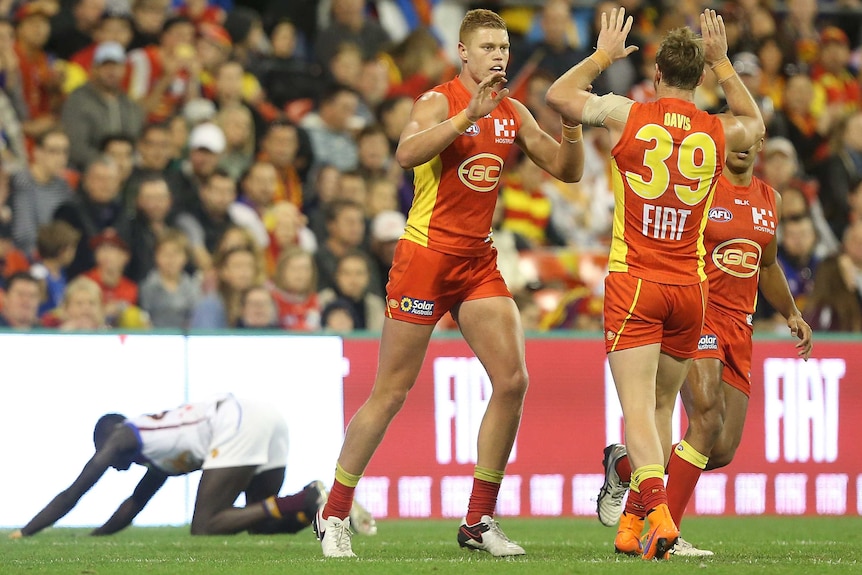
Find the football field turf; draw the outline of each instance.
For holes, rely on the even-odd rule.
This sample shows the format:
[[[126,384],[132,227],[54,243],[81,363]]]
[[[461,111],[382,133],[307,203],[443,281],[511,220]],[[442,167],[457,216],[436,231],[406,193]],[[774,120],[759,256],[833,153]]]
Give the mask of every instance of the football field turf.
[[[99,575],[139,573],[152,574],[311,575],[335,573],[389,575],[405,573],[503,575],[511,573],[562,574],[601,573],[635,575],[643,573],[702,573],[706,575],[752,573],[862,573],[862,518],[757,518],[692,518],[685,521],[685,537],[694,544],[715,551],[715,557],[703,559],[672,558],[663,564],[613,554],[612,542],[615,530],[603,527],[594,519],[500,519],[507,534],[526,548],[528,556],[514,559],[496,559],[485,554],[459,549],[456,541],[457,521],[384,520],[379,523],[379,535],[372,537],[355,536],[353,542],[359,559],[322,559],[319,546],[310,529],[293,536],[230,536],[190,537],[187,527],[131,528],[111,537],[89,537],[84,529],[51,529],[25,540],[7,540],[8,531],[0,532],[0,575],[39,574]]]

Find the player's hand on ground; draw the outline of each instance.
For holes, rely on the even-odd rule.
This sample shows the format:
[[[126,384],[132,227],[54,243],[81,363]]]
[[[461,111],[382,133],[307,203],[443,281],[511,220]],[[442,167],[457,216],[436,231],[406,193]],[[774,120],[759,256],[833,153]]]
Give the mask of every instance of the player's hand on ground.
[[[596,44],[596,48],[605,51],[613,61],[620,60],[625,58],[632,53],[638,50],[638,46],[626,46],[626,40],[633,24],[633,19],[631,15],[626,18],[624,8],[613,8],[609,16],[607,12],[602,12],[601,25],[601,29]]]
[[[791,334],[800,340],[796,345],[798,356],[807,361],[809,358],[813,347],[812,336],[812,329],[802,317],[798,315],[794,315],[787,319],[787,324],[790,330]]]
[[[16,530],[9,534],[8,538],[13,540],[20,539],[24,538],[24,535],[20,528]]]
[[[497,71],[491,73],[479,83],[476,91],[467,107],[466,111],[468,118],[474,122],[493,111],[505,97],[509,96],[509,89],[505,87],[508,80],[503,71]]]
[[[725,25],[722,16],[717,14],[714,10],[707,9],[700,15],[701,25],[701,34],[703,41],[705,60],[707,64],[711,65],[726,57],[727,57],[728,45],[726,36]]]

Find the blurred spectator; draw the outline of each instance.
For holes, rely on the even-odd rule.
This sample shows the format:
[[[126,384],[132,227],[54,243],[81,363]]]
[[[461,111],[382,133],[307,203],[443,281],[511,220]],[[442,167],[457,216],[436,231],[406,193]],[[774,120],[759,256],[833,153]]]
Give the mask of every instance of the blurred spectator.
[[[241,304],[240,316],[236,326],[239,328],[254,329],[270,329],[278,327],[275,304],[269,290],[263,286],[253,286],[243,292],[241,299]]]
[[[114,229],[108,228],[90,240],[90,247],[93,251],[96,264],[94,268],[84,272],[84,276],[88,277],[97,283],[101,289],[107,324],[115,326],[120,324],[122,315],[130,307],[138,304],[138,287],[136,283],[123,276],[123,272],[129,260],[130,252],[127,244]]]
[[[241,105],[230,105],[219,110],[215,123],[224,131],[226,146],[225,151],[220,161],[219,166],[229,173],[237,181],[253,162],[255,155],[255,135],[254,122],[251,112],[245,107]]]
[[[314,159],[312,169],[324,164],[334,165],[341,171],[355,170],[358,166],[358,154],[356,142],[351,131],[354,127],[352,121],[356,114],[359,98],[355,91],[342,85],[336,85],[326,88],[321,96],[316,112],[308,113],[299,124],[310,137]]]
[[[120,177],[121,189],[125,189],[134,167],[134,150],[135,142],[133,138],[123,134],[108,134],[99,142],[99,152],[113,160],[117,165]]]
[[[10,276],[6,281],[5,294],[2,311],[0,315],[0,328],[10,328],[18,330],[28,330],[38,325],[38,310],[41,291],[39,281],[27,272],[19,272]]]
[[[290,118],[296,121],[299,115],[291,112],[289,108],[292,104],[301,105],[306,112],[318,96],[321,73],[321,67],[311,63],[304,57],[299,54],[297,32],[295,25],[291,20],[281,19],[273,26],[269,36],[272,49],[271,54],[262,58],[253,64],[251,69],[258,78],[267,97],[279,110],[285,110]]]
[[[24,99],[26,103],[27,115],[23,125],[25,134],[34,137],[56,125],[62,94],[61,78],[52,61],[44,49],[50,34],[50,25],[49,18],[54,14],[47,3],[40,2],[26,2],[15,10],[16,32],[15,51],[19,65]]]
[[[366,118],[367,124],[376,122],[376,111],[381,103],[387,98],[390,88],[389,65],[383,56],[378,58],[364,60],[362,64],[362,71],[358,87],[360,98],[363,104],[362,113],[372,113]]]
[[[39,316],[61,305],[67,284],[66,269],[74,259],[77,247],[82,234],[67,223],[60,221],[53,221],[39,228],[37,239],[38,262],[33,264],[30,271],[44,286],[44,295],[39,308]]]
[[[70,59],[72,55],[88,46],[93,40],[94,34],[99,25],[103,13],[106,7],[106,0],[72,0],[70,11],[62,10],[52,19],[50,36],[46,48],[51,53],[64,60]]]
[[[359,251],[350,251],[339,258],[334,276],[334,285],[330,288],[324,288],[320,293],[320,302],[323,307],[335,300],[343,300],[349,303],[352,309],[354,320],[354,329],[376,331],[382,330],[386,309],[385,300],[379,295],[370,292],[371,283],[370,264],[366,254]]]
[[[862,112],[856,112],[849,117],[838,132],[840,140],[831,154],[819,168],[820,191],[819,196],[824,215],[835,237],[843,237],[844,230],[849,222],[850,207],[848,199],[852,189],[862,178]]]
[[[593,92],[599,95],[603,95],[612,92],[616,94],[626,94],[635,83],[637,79],[638,57],[636,53],[631,57],[614,62],[611,67],[600,75],[593,84]],[[617,9],[617,2],[603,1],[596,4],[593,13],[593,18],[591,24],[591,35],[585,46],[595,46],[598,33],[601,28],[601,17],[603,12],[610,14],[612,9]],[[639,46],[645,45],[637,30],[633,29],[628,38],[627,44]],[[641,26],[646,22],[645,17],[634,21]]]
[[[239,177],[240,196],[239,201],[250,207],[262,218],[273,205],[278,185],[278,176],[275,168],[271,163],[257,160]]]
[[[166,228],[157,237],[154,250],[155,266],[140,285],[140,307],[148,313],[153,327],[185,329],[189,327],[193,311],[201,296],[200,282],[184,271],[188,261],[188,241],[184,234],[176,229]]]
[[[797,64],[809,66],[815,62],[818,49],[819,35],[816,27],[817,11],[817,0],[785,0],[786,13],[779,29],[779,34],[783,43],[789,47],[794,57],[793,62]]]
[[[276,272],[276,265],[283,253],[290,248],[299,247],[312,254],[317,251],[318,242],[314,234],[307,226],[308,219],[299,210],[296,206],[287,202],[279,202],[272,207],[265,216],[267,229],[270,235],[270,242],[265,255],[267,276],[272,277]]]
[[[64,81],[64,91],[70,92],[87,81],[93,66],[93,61],[97,47],[102,43],[113,42],[122,46],[124,50],[128,49],[133,38],[132,16],[128,10],[121,7],[108,7],[102,14],[98,24],[92,35],[92,40],[89,44],[72,55],[66,67],[66,77]],[[128,82],[129,62],[125,63],[123,81]]]
[[[813,221],[809,213],[785,218],[781,223],[781,236],[779,240],[777,259],[786,276],[789,288],[799,310],[806,314],[808,300],[814,288],[813,278],[821,259],[816,252],[818,239]],[[769,331],[783,333],[786,329],[786,320],[762,297],[758,297],[758,306],[755,316],[759,321],[759,327]]]
[[[122,82],[125,71],[126,54],[120,43],[104,42],[96,48],[93,59],[93,68],[88,82],[70,94],[62,107],[62,125],[75,145],[70,151],[70,161],[77,169],[81,170],[100,154],[99,145],[107,134],[122,134],[132,138],[137,138],[143,125],[144,111],[122,91]]]
[[[50,327],[57,327],[65,331],[83,331],[107,329],[101,289],[98,284],[91,279],[84,276],[79,276],[71,281],[66,289],[61,309],[55,314],[49,314],[43,317],[43,325]]]
[[[72,278],[94,266],[95,261],[89,242],[107,228],[112,228],[125,233],[125,220],[119,193],[119,170],[113,161],[105,157],[99,157],[89,164],[84,174],[77,195],[57,207],[53,218],[69,223],[82,234],[74,260],[68,269],[68,276]]]
[[[27,152],[22,125],[15,107],[14,103],[0,85],[0,161],[8,173],[16,172],[27,167]],[[0,77],[3,73],[2,59],[4,59],[0,51]],[[0,24],[0,33],[2,33],[2,24]]]
[[[508,78],[516,78],[521,70],[528,75],[534,69],[546,72],[557,78],[581,61],[586,55],[576,24],[571,15],[570,3],[565,0],[550,0],[544,4],[539,20],[542,35],[539,40],[516,44],[511,57],[512,64],[507,71]]]
[[[859,110],[862,99],[862,91],[857,80],[848,68],[851,55],[848,36],[842,29],[835,26],[826,26],[820,34],[819,58],[811,73],[813,79],[816,85],[825,92],[827,106],[838,108],[838,114],[847,114]]]
[[[783,97],[786,80],[784,71],[786,67],[785,53],[781,44],[776,36],[771,36],[763,39],[756,48],[756,53],[760,67],[760,83],[755,94],[770,100],[774,110],[783,107]]]
[[[320,245],[315,255],[318,271],[318,285],[319,289],[331,288],[335,286],[335,274],[339,259],[351,251],[361,249],[365,236],[365,219],[363,206],[352,201],[339,199],[334,201],[325,208],[325,220],[327,232],[327,237]],[[378,286],[379,280],[375,277],[370,284]]]
[[[328,61],[324,70],[324,79],[326,83],[332,83],[339,84],[358,91],[362,70],[363,57],[361,49],[354,43],[348,42],[341,42],[337,47]]]
[[[266,133],[269,122],[276,120],[279,116],[279,112],[266,102],[265,96],[256,80],[248,73],[238,61],[231,60],[221,64],[215,73],[213,88],[212,99],[219,110],[235,106],[244,106],[252,116],[254,123],[254,135]]]
[[[182,0],[177,8],[177,14],[188,18],[199,28],[204,24],[222,24],[226,17],[225,9],[207,0]]]
[[[512,231],[524,238],[534,247],[553,245],[560,246],[565,245],[565,240],[555,227],[551,219],[552,200],[548,193],[550,186],[544,186],[547,175],[528,156],[523,155],[516,167],[505,176],[500,188],[504,211],[501,227]]]
[[[800,73],[788,78],[784,91],[782,108],[776,112],[767,128],[767,132],[773,137],[783,137],[790,140],[799,157],[802,168],[808,174],[812,174],[825,149],[826,139],[832,124],[832,118],[828,110],[818,114],[815,98],[815,88],[809,76]]]
[[[367,187],[367,198],[365,204],[367,220],[371,220],[376,217],[379,213],[386,211],[399,211],[398,187],[390,179],[380,178],[376,178],[369,181]]]
[[[326,304],[322,311],[321,318],[322,328],[325,332],[347,334],[355,330],[357,321],[354,312],[353,307],[350,302],[342,298],[338,298]]]
[[[130,261],[126,268],[125,275],[134,281],[141,283],[155,266],[155,253],[158,237],[168,229],[175,226],[178,214],[172,209],[172,201],[167,183],[163,177],[155,173],[145,177],[141,182],[136,202],[137,209],[129,221],[126,237],[131,253]]]
[[[0,88],[9,98],[20,120],[26,120],[29,113],[23,91],[23,81],[20,64],[15,45],[15,30],[10,20],[0,18]]]
[[[373,257],[373,264],[377,269],[376,275],[379,279],[379,284],[375,286],[369,286],[369,291],[382,296],[386,296],[386,286],[398,241],[404,233],[406,222],[406,218],[401,212],[393,210],[384,210],[375,215],[371,223],[371,237],[370,250]]]
[[[0,288],[5,279],[18,272],[28,271],[30,267],[30,261],[26,254],[20,250],[16,249],[13,242],[10,227],[7,225],[0,225]]]
[[[227,31],[220,25],[207,23],[200,26],[198,30],[197,51],[201,64],[201,73],[200,78],[202,94],[206,98],[215,99],[217,90],[216,85],[216,77],[220,68],[230,60],[232,49],[232,40]],[[261,95],[261,88],[256,78],[252,75],[240,71],[239,98],[255,102]],[[234,63],[242,70],[242,65],[238,61]]]
[[[62,130],[54,129],[41,134],[36,140],[33,152],[33,159],[29,167],[16,173],[10,180],[10,204],[12,208],[12,232],[17,246],[28,254],[33,254],[36,246],[36,238],[39,227],[51,221],[58,206],[73,199],[73,193],[64,176],[68,160],[70,144],[69,139]]]
[[[365,59],[373,58],[386,47],[390,40],[389,36],[379,23],[365,16],[365,0],[332,0],[331,20],[327,26],[318,32],[314,47],[314,53],[319,63],[329,62],[338,45],[343,42],[353,42],[359,46]]]
[[[128,49],[141,48],[158,43],[160,35],[166,22],[171,0],[132,0],[131,6],[134,28],[134,37]]]
[[[429,89],[450,79],[455,75],[456,71],[445,56],[437,39],[427,28],[420,27],[414,30],[401,42],[390,51],[397,68],[398,76],[393,82],[391,92],[416,98]]]
[[[131,68],[129,87],[129,96],[140,104],[147,114],[150,122],[164,121],[174,115],[186,101],[200,97],[200,87],[199,83],[200,65],[194,46],[195,29],[192,23],[186,18],[175,16],[165,22],[157,45],[150,45],[132,50],[128,55]]]
[[[743,83],[752,95],[762,114],[766,125],[770,122],[775,111],[773,101],[767,96],[760,94],[761,80],[761,70],[758,56],[750,52],[742,52],[735,55],[732,62],[733,66]]]
[[[179,193],[191,193],[186,191],[189,185],[181,173],[177,170],[170,168],[171,155],[170,132],[165,124],[149,124],[144,126],[135,146],[135,164],[122,192],[122,200],[127,216],[132,217],[136,208],[136,200],[141,182],[153,176],[162,176],[167,182],[175,204],[179,200]]]
[[[637,102],[644,103],[654,101],[656,96],[655,91],[656,56],[658,48],[658,43],[651,42],[643,47],[639,69],[640,81],[631,87],[628,93],[628,97]]]
[[[319,330],[321,326],[321,306],[317,291],[317,271],[313,255],[299,246],[294,246],[285,249],[279,257],[274,277],[274,286],[272,296],[276,305],[279,325],[284,329],[291,331],[310,332]]]
[[[378,122],[382,125],[390,144],[390,148],[393,152],[397,147],[401,133],[409,120],[413,101],[409,96],[396,95],[387,98],[377,107],[377,114]]]
[[[257,160],[267,161],[275,167],[278,175],[278,187],[273,201],[288,201],[300,208],[303,208],[304,198],[301,176],[296,166],[297,156],[300,144],[299,128],[287,121],[279,121],[271,123],[261,142],[261,150]]]
[[[194,127],[188,135],[188,158],[182,162],[181,170],[184,181],[180,189],[172,188],[177,208],[184,211],[192,212],[200,208],[200,191],[202,187],[217,170],[223,156],[226,146],[226,141],[223,131],[216,124],[207,122]]]
[[[234,46],[233,57],[246,68],[266,51],[266,38],[263,28],[261,16],[256,10],[243,6],[235,6],[229,13],[223,25],[230,35]]]
[[[214,263],[217,276],[217,286],[214,292],[204,295],[193,310],[190,328],[218,329],[236,326],[240,316],[242,293],[254,285],[260,273],[257,257],[254,251],[245,247],[236,247],[217,254]]]
[[[819,265],[814,278],[814,285],[806,313],[806,318],[814,330],[852,332],[862,332],[862,219],[849,225],[844,232],[841,252],[827,258]]]
[[[496,252],[497,266],[508,287],[513,294],[522,293],[530,281],[520,267],[520,251],[528,249],[528,242],[513,231],[501,229],[501,225],[503,221],[504,207],[502,197],[498,194],[492,219],[492,240]]]
[[[393,153],[385,132],[380,124],[371,124],[362,129],[356,136],[358,163],[358,168],[363,177],[369,180],[373,178],[389,178],[393,183],[397,183],[403,175],[403,171],[394,160]]]

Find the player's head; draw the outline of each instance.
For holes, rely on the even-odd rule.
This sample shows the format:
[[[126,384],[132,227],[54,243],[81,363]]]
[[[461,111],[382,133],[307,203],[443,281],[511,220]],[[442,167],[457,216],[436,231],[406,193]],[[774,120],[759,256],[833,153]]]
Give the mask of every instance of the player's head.
[[[754,164],[760,153],[763,148],[764,142],[764,138],[760,138],[745,151],[737,152],[732,152],[727,155],[726,162],[726,166],[729,171],[736,174],[743,174],[747,172],[753,171]]]
[[[505,22],[497,13],[484,9],[475,9],[467,12],[461,24],[459,36],[459,53],[463,66],[470,65],[470,71],[477,80],[483,78],[493,70],[505,72],[509,57],[509,38]]]
[[[105,444],[117,425],[123,423],[127,418],[120,414],[112,413],[101,416],[95,426],[93,436],[94,445],[97,451],[101,449]]]
[[[694,90],[702,81],[705,59],[702,39],[695,34],[690,28],[684,27],[672,30],[666,35],[658,49],[656,56],[657,75],[655,80],[667,86],[685,90]]]

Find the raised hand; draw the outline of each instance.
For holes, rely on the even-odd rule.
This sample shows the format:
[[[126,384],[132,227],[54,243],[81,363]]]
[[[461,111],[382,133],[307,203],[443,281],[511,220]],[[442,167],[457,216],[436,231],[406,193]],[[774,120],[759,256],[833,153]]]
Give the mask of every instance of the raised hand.
[[[509,89],[505,87],[507,80],[504,72],[493,72],[479,83],[476,92],[473,96],[466,109],[467,116],[470,121],[474,122],[488,114],[496,108],[499,104],[509,93]]]
[[[800,341],[796,343],[798,357],[802,357],[806,362],[809,358],[813,347],[812,338],[812,331],[810,327],[801,316],[795,315],[787,319],[787,324],[790,330],[792,336],[797,337]]]
[[[711,65],[726,57],[728,48],[725,27],[722,16],[717,14],[715,10],[707,9],[700,15],[701,25],[701,35],[703,40],[705,60],[708,65]]]
[[[612,61],[621,60],[639,49],[637,46],[630,46],[626,47],[625,43],[633,24],[633,20],[632,16],[625,17],[625,9],[623,7],[611,9],[610,17],[606,12],[602,12],[602,21],[601,28],[596,45],[596,49],[605,51],[610,57]]]

